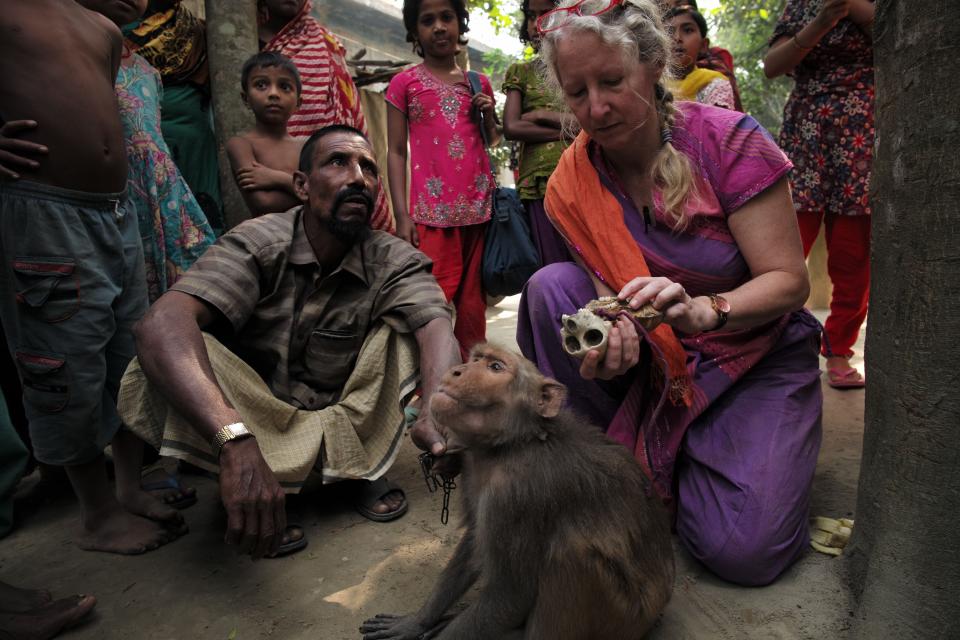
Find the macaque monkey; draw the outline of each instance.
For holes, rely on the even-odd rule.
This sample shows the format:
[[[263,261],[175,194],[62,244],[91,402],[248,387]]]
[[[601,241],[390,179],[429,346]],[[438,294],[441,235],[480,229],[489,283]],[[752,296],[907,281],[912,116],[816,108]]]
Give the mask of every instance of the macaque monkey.
[[[483,344],[473,348],[468,362],[448,370],[431,400],[429,411],[452,451],[463,451],[464,536],[425,605],[413,616],[378,615],[361,626],[364,640],[440,639],[623,640],[639,639],[650,629],[671,596],[675,569],[667,512],[629,451],[604,436],[600,430],[563,408],[567,388],[541,374],[532,363],[510,351]],[[453,618],[444,614],[480,578],[481,585],[478,599]]]

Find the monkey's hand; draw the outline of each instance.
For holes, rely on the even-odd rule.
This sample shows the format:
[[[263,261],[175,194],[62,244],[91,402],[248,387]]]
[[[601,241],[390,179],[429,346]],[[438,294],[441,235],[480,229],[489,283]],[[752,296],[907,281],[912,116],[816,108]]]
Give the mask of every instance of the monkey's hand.
[[[363,622],[360,628],[363,640],[428,640],[437,636],[446,627],[452,616],[446,616],[432,626],[421,623],[415,616],[400,616],[393,614],[379,614]]]

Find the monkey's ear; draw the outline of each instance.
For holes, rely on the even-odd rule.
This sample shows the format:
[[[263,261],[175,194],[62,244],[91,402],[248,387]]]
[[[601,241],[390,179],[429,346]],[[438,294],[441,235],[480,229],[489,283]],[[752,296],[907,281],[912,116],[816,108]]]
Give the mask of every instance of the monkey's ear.
[[[557,417],[565,401],[567,390],[564,385],[550,378],[544,378],[541,384],[540,393],[540,397],[538,403],[538,412],[542,417],[549,418]]]

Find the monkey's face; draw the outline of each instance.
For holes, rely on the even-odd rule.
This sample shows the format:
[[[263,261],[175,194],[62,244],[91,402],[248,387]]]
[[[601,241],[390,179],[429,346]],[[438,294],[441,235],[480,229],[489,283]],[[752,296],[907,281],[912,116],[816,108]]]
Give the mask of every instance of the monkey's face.
[[[494,445],[501,434],[504,414],[509,408],[513,393],[511,389],[518,365],[518,358],[509,352],[485,346],[473,349],[468,362],[452,368],[444,375],[438,388],[432,396],[430,408],[435,421],[448,440],[448,448],[465,448]]]
[[[467,363],[452,368],[445,374],[431,399],[431,413],[440,431],[447,439],[448,450],[495,447],[515,440],[528,440],[532,437],[545,437],[539,418],[550,418],[558,413],[565,397],[565,387],[553,380],[544,377],[533,364],[514,353],[485,344],[475,346]]]

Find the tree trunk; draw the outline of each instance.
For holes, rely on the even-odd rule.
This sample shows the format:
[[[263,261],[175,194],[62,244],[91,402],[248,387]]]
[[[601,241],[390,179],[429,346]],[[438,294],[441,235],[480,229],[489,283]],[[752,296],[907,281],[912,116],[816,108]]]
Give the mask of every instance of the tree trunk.
[[[213,107],[218,146],[221,190],[224,203],[224,221],[228,229],[251,216],[236,186],[224,149],[224,144],[229,138],[253,127],[254,123],[252,115],[240,99],[240,76],[243,62],[258,51],[256,12],[256,0],[206,0],[207,40]]]
[[[878,135],[872,179],[873,231],[871,300],[867,340],[867,379],[864,447],[853,538],[845,554],[857,607],[853,630],[857,638],[948,638],[960,633],[960,402],[957,363],[960,359],[960,140],[960,87],[953,76],[960,51],[954,31],[960,22],[960,4],[955,0],[878,0],[874,36],[877,78],[876,123]]]

